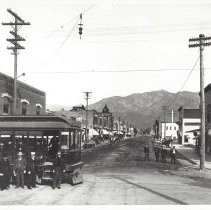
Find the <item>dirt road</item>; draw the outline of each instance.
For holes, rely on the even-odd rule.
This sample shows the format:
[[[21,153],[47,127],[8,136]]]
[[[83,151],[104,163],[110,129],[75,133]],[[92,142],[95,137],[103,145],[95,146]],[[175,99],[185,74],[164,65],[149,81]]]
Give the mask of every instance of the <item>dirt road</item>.
[[[75,186],[71,186],[67,184],[62,184],[62,189],[53,190],[48,186],[41,186],[30,191],[26,189],[11,189],[7,191],[0,192],[0,204],[7,205],[19,204],[26,205],[46,204],[51,205],[55,204],[59,205],[86,204],[108,204],[112,205],[119,204],[133,204],[158,205],[169,204],[173,205],[198,204],[211,204],[211,190],[210,179],[198,179],[187,176],[183,176],[181,172],[187,169],[187,165],[184,165],[177,161],[176,165],[171,165],[169,161],[165,164],[155,162],[153,152],[151,151],[149,161],[144,161],[143,154],[143,148],[144,142],[148,142],[148,136],[134,139],[125,140],[117,144],[110,145],[104,144],[92,149],[83,152],[84,168],[84,183]]]

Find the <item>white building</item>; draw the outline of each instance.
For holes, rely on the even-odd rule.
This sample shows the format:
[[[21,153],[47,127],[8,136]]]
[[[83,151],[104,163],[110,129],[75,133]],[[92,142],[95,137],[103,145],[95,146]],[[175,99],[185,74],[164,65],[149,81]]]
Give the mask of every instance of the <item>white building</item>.
[[[179,125],[177,123],[165,122],[167,123],[162,122],[161,127],[162,134],[161,137],[164,138],[164,134],[167,138],[177,139],[178,138],[178,134],[177,134],[179,129]]]
[[[179,143],[184,144],[191,144],[195,145],[196,142],[194,134],[194,130],[196,130],[200,128],[201,121],[200,116],[200,110],[198,109],[184,109],[182,106],[178,109],[179,113]]]

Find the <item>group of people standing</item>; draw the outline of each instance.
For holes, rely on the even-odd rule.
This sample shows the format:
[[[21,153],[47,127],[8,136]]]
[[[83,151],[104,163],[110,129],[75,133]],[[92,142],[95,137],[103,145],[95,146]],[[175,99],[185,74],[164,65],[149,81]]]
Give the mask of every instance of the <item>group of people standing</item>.
[[[163,163],[166,163],[167,156],[168,154],[170,155],[171,163],[171,164],[175,164],[176,162],[176,149],[174,145],[172,148],[165,148],[165,146],[161,145],[163,146],[156,146],[153,148],[156,162],[159,162],[161,160],[162,164]],[[145,143],[144,150],[144,160],[149,160],[149,145],[148,147]],[[161,156],[161,159],[160,158]]]
[[[156,160],[156,162],[159,162],[159,158],[161,155],[161,161],[162,163],[166,163],[166,159],[168,154],[169,153],[171,161],[171,165],[173,162],[175,165],[176,161],[176,149],[174,145],[173,147],[168,149],[163,146],[161,147],[156,146],[155,148],[154,146],[154,152]]]
[[[7,156],[7,154],[3,154],[3,158],[0,162],[0,187],[1,191],[6,190],[10,188],[11,180],[15,184],[15,188],[24,188],[26,184],[28,189],[36,188],[36,177],[38,174],[38,160],[35,158],[36,154],[35,152],[31,152],[30,157],[26,159],[23,156],[23,152],[19,151],[12,167],[9,160]],[[65,171],[65,165],[63,160],[61,156],[61,152],[58,151],[56,156],[53,160],[53,181],[52,188],[55,189],[56,187],[61,190],[61,179],[62,175]]]
[[[7,156],[7,154],[3,154],[3,158],[0,162],[0,186],[1,190],[9,189],[10,188],[11,178],[13,177],[16,187],[14,188],[24,188],[25,184],[26,184],[28,189],[33,189],[31,188],[36,187],[36,167],[35,152],[31,152],[31,153],[30,157],[26,160],[27,159],[23,158],[23,154],[20,150],[17,155],[17,158],[15,159],[13,167],[11,165],[9,160]]]

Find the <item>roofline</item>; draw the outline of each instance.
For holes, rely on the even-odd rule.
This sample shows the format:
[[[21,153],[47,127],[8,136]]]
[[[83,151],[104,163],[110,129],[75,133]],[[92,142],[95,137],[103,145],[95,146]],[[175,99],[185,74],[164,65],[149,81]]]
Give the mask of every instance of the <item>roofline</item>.
[[[25,83],[18,80],[17,79],[17,83],[18,83],[25,86],[33,89],[45,95],[47,94],[43,91],[32,86],[30,86],[30,85]],[[14,78],[5,74],[1,72],[0,71],[0,75],[2,75],[9,78],[9,79],[14,80]]]
[[[36,119],[40,119],[44,118],[51,119],[56,119],[61,122],[65,123],[69,125],[73,128],[81,128],[81,124],[77,121],[72,121],[74,120],[64,118],[59,116],[55,116],[41,115],[24,115],[26,116],[21,115],[17,115],[11,116],[6,115],[4,116],[0,116],[0,122],[13,120],[16,119],[16,121],[20,121],[18,120],[21,119],[24,121],[24,119],[26,120],[32,118],[36,121]],[[76,124],[73,123],[75,122]],[[18,117],[19,119],[17,119]]]

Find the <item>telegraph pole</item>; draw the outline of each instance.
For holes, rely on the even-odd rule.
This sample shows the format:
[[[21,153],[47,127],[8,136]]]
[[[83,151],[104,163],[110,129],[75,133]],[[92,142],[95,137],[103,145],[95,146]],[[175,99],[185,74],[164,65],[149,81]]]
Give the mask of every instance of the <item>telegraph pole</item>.
[[[172,110],[171,116],[172,114],[171,119],[171,138],[173,141],[173,129],[174,115],[174,111]]]
[[[166,114],[167,106],[163,106],[162,109],[164,112],[164,140],[166,137]]]
[[[209,46],[211,45],[211,42],[208,41],[211,40],[211,37],[205,37],[204,34],[200,34],[198,38],[193,38],[189,39],[189,42],[197,42],[193,44],[189,44],[189,48],[193,48],[198,47],[200,48],[200,101],[201,119],[201,144],[200,163],[200,170],[204,170],[205,166],[205,104],[204,85],[204,74],[203,57],[203,53],[204,47]]]
[[[118,119],[119,123],[118,129],[119,131],[118,132],[120,135],[120,116]]]
[[[92,92],[84,92],[86,101],[86,123],[85,138],[85,142],[87,143],[88,142],[88,138],[86,137],[88,137],[87,133],[88,125],[88,100],[91,99],[91,96],[90,96]]]
[[[17,114],[16,113],[17,95],[17,60],[18,50],[25,49],[24,47],[19,44],[20,41],[24,41],[26,40],[22,37],[18,35],[18,30],[22,27],[20,26],[26,25],[30,25],[30,23],[28,22],[26,22],[22,19],[15,13],[10,9],[7,9],[8,12],[15,18],[14,22],[4,23],[2,23],[2,25],[11,26],[13,29],[13,31],[8,32],[15,37],[7,39],[6,40],[15,46],[9,47],[7,47],[7,49],[12,50],[14,55],[14,89],[13,106],[13,115]]]

